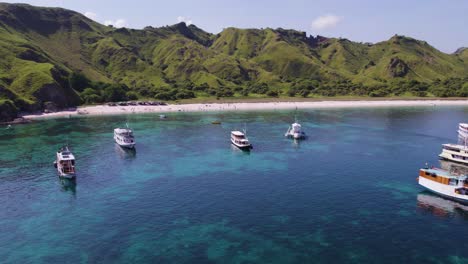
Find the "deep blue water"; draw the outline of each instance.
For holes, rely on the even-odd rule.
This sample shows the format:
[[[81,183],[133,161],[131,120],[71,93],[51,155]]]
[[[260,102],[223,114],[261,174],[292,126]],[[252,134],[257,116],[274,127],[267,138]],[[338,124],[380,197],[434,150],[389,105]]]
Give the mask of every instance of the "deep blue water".
[[[282,136],[294,119],[294,112],[185,113],[169,114],[167,120],[160,120],[156,114],[58,119],[17,126],[12,130],[0,129],[0,263],[468,263],[468,207],[431,195],[418,186],[416,180],[419,168],[426,162],[437,165],[441,144],[456,141],[457,123],[467,121],[468,108],[457,107],[433,108],[412,108],[309,110],[298,111],[297,117],[310,137],[298,145]],[[77,159],[77,184],[59,180],[52,164],[55,152],[67,139]],[[124,151],[114,144],[112,137],[113,128],[123,125],[128,121],[134,130],[137,140],[136,153]],[[230,147],[229,131],[244,128],[245,123],[254,148],[249,154]],[[221,120],[223,125],[211,125],[212,120]]]

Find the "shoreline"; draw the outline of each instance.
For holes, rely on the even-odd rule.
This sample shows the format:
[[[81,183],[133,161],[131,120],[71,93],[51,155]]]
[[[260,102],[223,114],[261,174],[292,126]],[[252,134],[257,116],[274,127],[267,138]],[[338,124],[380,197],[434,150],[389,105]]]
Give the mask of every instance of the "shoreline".
[[[52,118],[62,118],[76,116],[91,116],[114,115],[152,113],[191,112],[235,111],[258,111],[298,109],[321,109],[344,108],[400,107],[423,106],[468,106],[468,99],[446,100],[416,100],[334,100],[312,101],[295,101],[287,102],[283,101],[273,102],[250,102],[218,103],[169,104],[166,106],[154,106],[148,105],[126,106],[116,106],[100,105],[79,107],[74,109],[61,111],[50,113],[26,113],[20,116],[26,120],[32,120]]]

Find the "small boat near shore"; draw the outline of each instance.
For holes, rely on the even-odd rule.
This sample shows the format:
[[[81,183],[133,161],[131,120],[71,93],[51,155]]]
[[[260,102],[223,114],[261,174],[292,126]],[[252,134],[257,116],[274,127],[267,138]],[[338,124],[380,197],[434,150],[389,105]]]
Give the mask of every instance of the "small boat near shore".
[[[231,143],[238,148],[244,150],[248,150],[252,149],[252,146],[247,137],[245,132],[237,131],[231,131]]]
[[[76,176],[75,171],[75,158],[74,156],[67,145],[66,145],[59,149],[59,150],[56,154],[56,159],[54,162],[54,166],[57,170],[59,174],[60,177],[71,179],[75,177]]]
[[[430,191],[435,193],[441,196],[455,200],[463,203],[468,204],[468,179],[467,175],[463,174],[455,174],[451,172],[444,170],[436,168],[425,168],[419,170],[419,176],[417,179],[418,183]]]
[[[134,138],[133,131],[129,128],[127,123],[127,128],[118,128],[114,129],[114,139],[117,144],[122,147],[127,148],[134,148],[136,143]]]

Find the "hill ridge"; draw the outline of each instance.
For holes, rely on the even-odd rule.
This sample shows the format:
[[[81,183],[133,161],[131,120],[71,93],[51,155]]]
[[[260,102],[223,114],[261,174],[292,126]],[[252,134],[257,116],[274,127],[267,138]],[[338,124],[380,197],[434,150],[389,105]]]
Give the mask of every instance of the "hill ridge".
[[[421,96],[458,96],[464,94],[464,84],[468,74],[468,52],[464,48],[453,54],[443,53],[424,41],[396,34],[387,40],[375,43],[362,43],[340,38],[307,35],[304,31],[283,28],[245,29],[229,27],[217,34],[208,33],[195,25],[188,25],[183,22],[163,27],[146,27],[142,29],[116,28],[98,23],[77,12],[61,8],[37,7],[26,4],[14,4],[0,3],[0,54],[4,58],[0,63],[0,108],[14,112],[20,110],[37,110],[49,107],[66,107],[84,103],[90,103],[141,98],[156,98],[162,100],[170,100],[208,96],[224,97],[229,96],[331,96],[335,95],[378,96],[410,94]],[[444,88],[444,82],[448,82],[452,88]]]

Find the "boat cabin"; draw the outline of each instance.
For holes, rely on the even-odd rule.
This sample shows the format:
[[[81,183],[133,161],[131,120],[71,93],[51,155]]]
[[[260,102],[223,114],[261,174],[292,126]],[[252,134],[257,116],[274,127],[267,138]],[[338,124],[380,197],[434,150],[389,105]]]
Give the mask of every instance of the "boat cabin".
[[[292,129],[294,133],[301,133],[301,125],[297,123],[293,123],[292,125]]]
[[[464,175],[455,175],[451,174],[446,171],[438,169],[421,169],[418,176],[444,185],[455,186],[459,186],[462,188],[468,188],[468,177]],[[468,196],[468,191],[467,194]]]
[[[57,153],[57,168],[61,174],[62,175],[70,174],[74,174],[75,172],[75,158],[71,151],[66,147],[62,147]]]
[[[243,132],[237,131],[232,131],[231,134],[231,141],[235,144],[239,146],[250,146],[249,140],[248,140]]]
[[[446,150],[456,152],[460,152],[460,151],[465,149],[465,146],[461,145],[453,144],[443,144],[443,149]]]

